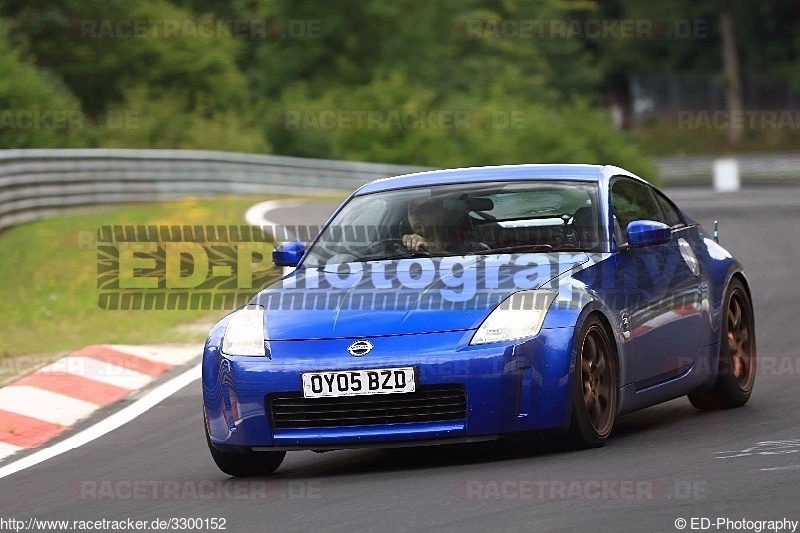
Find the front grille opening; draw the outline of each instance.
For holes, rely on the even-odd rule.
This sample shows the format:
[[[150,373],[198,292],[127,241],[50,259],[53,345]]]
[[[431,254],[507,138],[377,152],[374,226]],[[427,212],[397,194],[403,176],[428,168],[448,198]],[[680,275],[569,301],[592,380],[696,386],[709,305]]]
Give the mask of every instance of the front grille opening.
[[[267,405],[271,416],[274,429],[316,428],[358,426],[420,422],[434,422],[466,420],[466,393],[462,386],[438,386],[436,387],[421,387],[413,393],[323,398],[304,398],[300,396],[277,396],[267,397]]]

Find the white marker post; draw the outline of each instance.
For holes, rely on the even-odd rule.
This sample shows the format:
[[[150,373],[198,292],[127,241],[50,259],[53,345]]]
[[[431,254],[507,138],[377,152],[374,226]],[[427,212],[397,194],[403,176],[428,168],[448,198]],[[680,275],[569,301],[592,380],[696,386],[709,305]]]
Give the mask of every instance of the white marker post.
[[[713,180],[715,192],[734,192],[740,190],[739,164],[735,158],[715,159],[713,170]]]

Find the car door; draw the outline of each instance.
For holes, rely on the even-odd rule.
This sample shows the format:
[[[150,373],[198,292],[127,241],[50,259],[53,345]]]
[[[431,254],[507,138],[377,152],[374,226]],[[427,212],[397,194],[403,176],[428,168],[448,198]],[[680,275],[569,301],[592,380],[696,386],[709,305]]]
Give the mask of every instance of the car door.
[[[630,343],[628,353],[632,350],[634,359],[632,377],[637,389],[642,389],[679,376],[691,367],[696,360],[700,334],[699,263],[695,259],[693,268],[686,259],[689,231],[676,209],[666,210],[671,204],[647,184],[625,177],[617,177],[611,184],[611,211],[621,229],[617,239],[626,239],[625,227],[634,220],[654,220],[672,226],[672,235],[669,242],[651,247],[622,249],[615,257],[616,277],[625,297],[618,306],[624,335]]]
[[[703,314],[708,312],[709,288],[705,266],[698,258],[698,254],[702,253],[702,242],[697,225],[687,225],[678,209],[659,191],[652,189],[653,194],[664,217],[661,221],[672,227],[672,238],[668,246],[669,258],[665,275],[671,282],[669,293],[671,308],[671,328],[686,341],[682,343],[675,343],[671,349],[667,366],[677,373],[682,374],[697,361],[699,347],[707,344],[708,317]]]

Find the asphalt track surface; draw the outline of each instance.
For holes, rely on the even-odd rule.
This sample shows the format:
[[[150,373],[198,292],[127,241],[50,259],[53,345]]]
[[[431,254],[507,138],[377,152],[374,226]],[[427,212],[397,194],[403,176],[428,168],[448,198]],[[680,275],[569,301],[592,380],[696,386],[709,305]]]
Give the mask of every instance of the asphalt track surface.
[[[735,520],[800,520],[800,329],[798,325],[800,290],[796,275],[800,259],[800,187],[745,189],[738,193],[719,195],[695,188],[667,192],[710,231],[714,217],[720,220],[721,243],[742,260],[753,286],[760,365],[752,398],[744,408],[701,414],[684,397],[618,419],[611,441],[604,448],[580,451],[555,449],[539,441],[384,450],[348,450],[317,454],[310,452],[291,452],[273,477],[237,482],[216,470],[204,442],[199,382],[193,383],[137,419],[91,443],[0,480],[0,518],[68,520],[202,518],[224,518],[227,531],[457,530],[462,531],[676,531],[676,519],[710,518],[715,525],[718,516]],[[321,222],[325,209],[272,212],[270,218],[288,224]],[[178,493],[164,494],[168,482]]]

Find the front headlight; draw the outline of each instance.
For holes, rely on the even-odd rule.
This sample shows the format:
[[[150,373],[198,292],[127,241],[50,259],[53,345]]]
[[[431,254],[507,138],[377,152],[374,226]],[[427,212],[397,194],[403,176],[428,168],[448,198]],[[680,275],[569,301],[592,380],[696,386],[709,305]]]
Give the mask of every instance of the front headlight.
[[[495,309],[491,312],[478,329],[470,342],[471,345],[512,341],[536,336],[539,332],[544,321],[547,310],[558,293],[547,290],[531,290],[517,292],[509,296]]]
[[[264,307],[257,305],[249,305],[233,313],[225,331],[222,344],[222,352],[227,355],[262,356],[266,356],[264,332]]]

